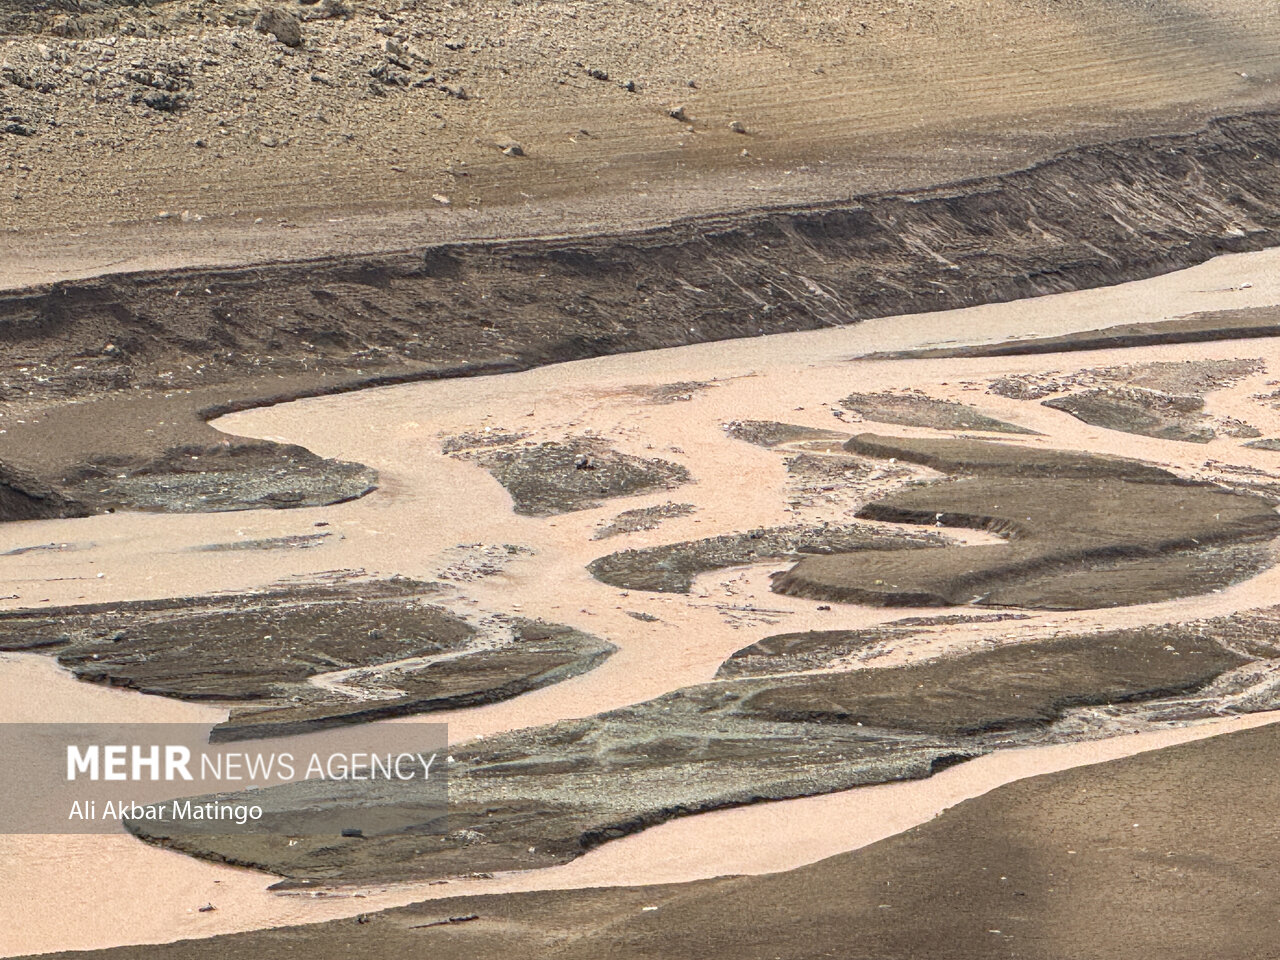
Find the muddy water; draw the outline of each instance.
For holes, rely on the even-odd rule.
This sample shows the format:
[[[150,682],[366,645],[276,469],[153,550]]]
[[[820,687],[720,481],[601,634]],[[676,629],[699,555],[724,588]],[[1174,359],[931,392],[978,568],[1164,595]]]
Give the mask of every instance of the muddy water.
[[[915,386],[1044,433],[1021,442],[1142,457],[1194,476],[1209,476],[1211,459],[1263,471],[1280,483],[1280,454],[1251,449],[1226,436],[1204,445],[1155,440],[1091,427],[1039,404],[987,395],[986,382],[997,376],[1156,360],[1258,357],[1280,371],[1280,343],[1264,340],[1004,359],[850,362],[847,358],[875,350],[1061,333],[1191,313],[1280,303],[1280,251],[1223,258],[1190,270],[1120,287],[960,311],[874,321],[853,327],[586,361],[514,375],[387,388],[237,414],[216,424],[230,433],[299,442],[324,455],[360,460],[381,471],[382,489],[361,501],[320,509],[197,516],[127,515],[7,525],[0,530],[0,551],[63,542],[68,549],[0,556],[0,594],[11,607],[166,596],[257,587],[276,580],[340,569],[447,579],[446,604],[464,613],[511,612],[569,624],[613,641],[620,651],[594,672],[498,705],[444,714],[455,741],[615,707],[709,678],[732,651],[776,632],[859,627],[927,611],[834,608],[769,593],[770,564],[705,574],[689,596],[627,593],[592,580],[584,566],[606,552],[765,526],[849,519],[861,503],[859,490],[801,491],[789,485],[783,455],[726,438],[722,425],[734,419],[776,420],[857,431],[833,416],[833,405],[850,392]],[[0,837],[0,912],[9,917],[20,905],[27,922],[0,931],[0,950],[5,954],[164,940],[341,916],[415,899],[483,889],[477,882],[320,896],[273,895],[262,876],[196,862],[119,837]],[[646,882],[784,869],[857,846],[927,819],[945,806],[1013,779],[1274,719],[1261,715],[1089,744],[1009,752],[963,765],[927,780],[686,819],[610,844],[565,867],[486,882],[483,890]],[[515,516],[506,492],[477,464],[441,455],[441,438],[488,428],[547,440],[593,433],[624,452],[681,462],[696,480],[676,490],[613,501],[599,508],[544,519]],[[79,684],[40,655],[0,659],[0,719],[217,720],[221,711]],[[901,648],[867,665],[874,668],[990,641],[1014,642],[1045,631],[1205,617],[1269,603],[1280,594],[1280,569],[1210,595],[1116,610],[1037,614],[1025,621],[959,627],[927,645]],[[1253,399],[1279,374],[1263,372],[1208,397],[1208,412],[1244,418],[1268,436],[1280,436],[1280,412]],[[649,531],[595,541],[591,534],[624,509],[687,502],[697,509]],[[315,549],[200,553],[200,545],[316,533],[331,534]],[[496,572],[476,573],[477,544],[529,547]],[[686,381],[689,399],[659,405],[640,388]],[[926,435],[929,430],[876,426],[876,431]]]

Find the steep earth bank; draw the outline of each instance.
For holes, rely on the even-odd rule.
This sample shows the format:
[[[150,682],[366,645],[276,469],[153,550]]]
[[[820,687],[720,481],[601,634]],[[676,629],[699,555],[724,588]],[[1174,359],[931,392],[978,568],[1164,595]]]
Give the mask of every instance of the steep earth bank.
[[[180,475],[183,450],[211,451],[224,439],[199,422],[218,413],[295,397],[389,382],[509,370],[604,354],[847,323],[865,318],[1026,297],[1150,276],[1225,252],[1257,249],[1280,239],[1280,120],[1269,114],[1220,119],[1193,135],[1148,138],[1074,150],[1019,173],[841,204],[691,220],[641,233],[578,239],[454,244],[411,254],[331,259],[240,269],[188,270],[61,283],[0,297],[0,396],[6,400],[0,458],[5,472],[51,489],[38,506],[13,482],[14,519],[43,510],[82,512],[121,506],[174,510],[219,500],[219,491],[187,490],[171,495],[172,484],[132,483],[104,491],[83,482],[100,462],[105,473]],[[320,492],[284,491],[284,498],[327,503],[357,494],[373,484],[352,465],[319,464]],[[245,498],[221,495],[225,507],[259,505],[272,489]]]

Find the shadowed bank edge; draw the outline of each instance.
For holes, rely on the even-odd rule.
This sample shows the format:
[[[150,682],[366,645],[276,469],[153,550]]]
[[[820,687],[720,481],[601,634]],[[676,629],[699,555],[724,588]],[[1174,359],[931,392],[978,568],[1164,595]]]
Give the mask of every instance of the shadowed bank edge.
[[[318,458],[301,448],[229,439],[203,422],[229,411],[389,383],[510,371],[600,355],[843,324],[870,317],[938,310],[1117,283],[1186,267],[1222,253],[1262,249],[1280,238],[1280,119],[1268,113],[1216,119],[1197,132],[1075,148],[1018,173],[836,204],[693,219],[639,233],[564,240],[524,240],[443,245],[419,252],[225,269],[195,269],[70,281],[0,296],[0,385],[11,409],[30,414],[0,437],[0,508],[7,519],[72,516],[112,509],[231,509],[339,502],[372,490],[376,478],[364,467]],[[190,463],[194,456],[222,463],[205,482]]]

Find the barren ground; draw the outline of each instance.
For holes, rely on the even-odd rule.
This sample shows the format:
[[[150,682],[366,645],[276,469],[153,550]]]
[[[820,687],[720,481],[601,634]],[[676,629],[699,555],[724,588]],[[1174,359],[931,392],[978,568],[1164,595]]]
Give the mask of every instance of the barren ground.
[[[455,779],[448,831],[305,842],[169,839],[164,822],[132,821],[132,835],[1,838],[0,954],[96,950],[113,960],[174,957],[643,956],[965,956],[1258,957],[1270,950],[1280,652],[1276,642],[1280,458],[1280,47],[1275,4],[1232,0],[635,0],[284,3],[267,10],[214,0],[17,0],[0,11],[0,685],[0,720],[191,720],[225,739],[423,714],[450,723]],[[374,801],[321,783],[307,794],[320,807]],[[308,804],[266,791],[262,801],[301,821]]]

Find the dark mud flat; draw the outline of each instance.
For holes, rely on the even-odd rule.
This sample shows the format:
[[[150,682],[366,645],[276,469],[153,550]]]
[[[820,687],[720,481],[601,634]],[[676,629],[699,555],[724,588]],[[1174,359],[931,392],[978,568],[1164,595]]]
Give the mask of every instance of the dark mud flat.
[[[861,524],[846,525],[805,526],[801,525],[763,529],[610,554],[592,561],[587,568],[597,580],[623,589],[688,594],[697,575],[713,570],[755,563],[793,559],[801,555],[844,553],[852,551],[897,551],[941,546],[945,541],[937,535],[886,531]]]
[[[905,644],[935,636],[934,628],[974,623],[989,623],[1029,619],[1027,614],[989,614],[976,616],[946,615],[929,618],[907,618],[874,627],[854,630],[827,630],[780,634],[767,637],[735,652],[721,664],[716,675],[718,679],[734,679],[811,671],[829,668],[847,660],[873,658],[890,645]]]
[[[725,432],[729,437],[767,448],[771,448],[791,443],[833,441],[843,443],[849,434],[831,430],[827,430],[800,425],[771,421],[746,420],[748,421],[733,421],[725,426]]]
[[[1208,443],[1215,439],[1215,431],[1210,427],[1202,425],[1204,401],[1199,397],[1175,396],[1137,389],[1112,388],[1091,391],[1043,401],[1044,406],[1065,412],[1085,423],[1109,429],[1167,440],[1197,443]]]
[[[680,486],[692,479],[687,469],[678,464],[658,458],[644,458],[618,452],[602,440],[580,436],[561,442],[550,441],[527,446],[499,445],[495,450],[485,446],[476,451],[458,450],[453,456],[476,461],[491,473],[512,497],[514,512],[526,516],[547,516],[595,507],[605,500]]]
[[[304,954],[323,960],[360,956],[381,960],[417,955],[474,960],[522,958],[683,957],[698,943],[700,956],[730,960],[805,960],[836,956],[853,960],[915,960],[924,956],[958,960],[1058,960],[1066,943],[1075,957],[1133,960],[1252,960],[1272,956],[1280,908],[1270,895],[1280,854],[1280,792],[1274,771],[1280,759],[1280,730],[1274,725],[1015,782],[955,806],[927,823],[863,849],[783,873],[658,886],[545,892],[437,900],[354,919],[169,944],[60,955],[95,960],[282,960]]]
[[[431,601],[439,592],[433,585],[403,578],[284,587],[260,593],[92,605],[0,614],[0,650],[52,649],[77,678],[185,700],[207,700],[231,705],[231,717],[212,731],[215,741],[271,736],[506,699],[593,668],[613,651],[612,645],[569,628],[501,617],[479,629]],[[346,679],[337,687],[322,680]]]
[[[1175,484],[1180,482],[1173,473],[1145,461],[1073,451],[972,440],[892,437],[866,433],[845,440],[844,449],[853,454],[881,459],[896,459],[920,464],[947,474],[1062,479],[1121,479]]]
[[[593,540],[607,539],[615,536],[655,529],[665,520],[678,518],[690,515],[697,509],[693,504],[683,503],[667,503],[649,507],[636,509],[622,512],[611,521],[601,526],[592,536]]]
[[[474,242],[398,254],[344,257],[243,268],[192,269],[68,281],[0,296],[0,392],[33,417],[0,440],[0,464],[56,489],[58,479],[99,461],[144,466],[194,443],[210,447],[200,422],[221,412],[383,383],[515,370],[580,358],[840,324],[873,317],[959,307],[1121,282],[1185,267],[1224,252],[1261,249],[1280,240],[1280,119],[1262,114],[1216,120],[1193,134],[1149,137],[1071,150],[1021,172],[838,204],[692,219],[639,233],[572,239]],[[125,399],[151,394],[158,415],[144,415],[132,404],[114,411],[68,400]],[[20,496],[13,520],[39,509]],[[92,512],[105,506],[69,500],[68,510]],[[1126,210],[1124,226],[1112,215],[1118,203]]]
[[[167,451],[162,456],[146,460],[104,457],[92,461],[61,478],[60,487],[69,497],[97,512],[132,509],[172,512],[199,512],[329,505],[363,497],[377,488],[377,472],[361,464],[322,458],[297,445],[236,440],[212,446],[179,447]]]
[[[930,359],[1000,357],[1086,351],[1171,344],[1207,342],[1280,336],[1280,307],[1269,306],[1226,311],[1210,311],[1164,321],[1127,324],[1051,337],[1018,339],[989,344],[916,349],[868,354],[858,359]]]
[[[854,394],[843,399],[840,404],[844,409],[854,412],[866,420],[882,423],[922,427],[944,430],[973,430],[1014,434],[1036,434],[1036,431],[990,417],[973,407],[952,401],[940,400],[916,393],[878,393],[874,394]]]
[[[593,846],[677,816],[763,800],[819,794],[871,783],[926,777],[939,767],[1004,747],[1056,741],[1082,734],[1055,731],[1054,723],[1073,707],[1095,704],[1164,704],[1167,713],[1212,710],[1196,694],[1229,670],[1276,655],[1262,630],[1275,630],[1274,617],[1237,631],[1255,639],[1256,655],[1227,649],[1212,631],[1153,628],[1074,636],[989,650],[959,657],[886,669],[755,678],[699,685],[593,717],[511,732],[453,748],[448,821],[379,837],[289,841],[286,837],[188,837],[159,821],[130,821],[129,828],[141,837],[200,857],[259,867],[294,880],[405,879],[546,866],[575,858]],[[255,791],[254,798],[287,819],[286,800],[304,818],[310,809],[381,802],[358,785],[318,783],[305,803],[270,790]],[[1263,709],[1275,696],[1264,692],[1254,709]]]
[[[988,391],[1015,399],[1032,400],[1070,391],[1065,395],[1043,400],[1045,406],[1066,412],[1085,423],[1109,429],[1174,441],[1208,443],[1220,433],[1241,438],[1260,436],[1259,431],[1246,423],[1228,418],[1213,418],[1205,413],[1205,395],[1229,386],[1266,369],[1260,359],[1223,359],[1152,362],[1085,370],[1070,375],[1028,374],[1006,377],[994,382]]]
[[[324,545],[325,541],[333,535],[327,533],[310,534],[219,543],[203,545],[194,549],[200,552],[224,552],[263,551],[293,549],[310,549]]]
[[[0,463],[0,520],[14,520],[53,519],[88,516],[91,512],[90,508],[33,476],[26,471],[8,464]]]
[[[872,520],[981,529],[1006,537],[1007,545],[949,547],[922,553],[861,553],[805,558],[790,570],[774,576],[774,591],[819,600],[887,605],[947,606],[971,603],[1057,609],[1082,609],[1147,602],[1200,593],[1250,577],[1271,564],[1269,541],[1280,533],[1280,516],[1266,499],[1213,486],[1188,484],[1150,465],[1119,459],[974,441],[899,440],[863,435],[848,442],[854,452],[897,457],[961,474],[959,479],[915,486],[865,506],[858,516]]]
[[[596,668],[617,649],[611,643],[565,626],[511,617],[501,621],[501,645],[430,662],[405,664],[380,671],[370,678],[356,678],[356,700],[321,695],[301,696],[277,706],[233,708],[228,719],[214,729],[213,740],[231,740],[279,736],[436,711],[478,706],[512,698],[532,690],[558,683]]]
[[[362,497],[377,488],[377,472],[363,465],[318,456],[301,446],[230,437],[208,426],[205,420],[220,414],[227,390],[212,388],[163,395],[144,391],[48,408],[26,414],[26,423],[0,436],[0,521],[84,515],[121,510],[198,512],[330,505]],[[245,389],[258,394],[267,384]]]

